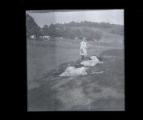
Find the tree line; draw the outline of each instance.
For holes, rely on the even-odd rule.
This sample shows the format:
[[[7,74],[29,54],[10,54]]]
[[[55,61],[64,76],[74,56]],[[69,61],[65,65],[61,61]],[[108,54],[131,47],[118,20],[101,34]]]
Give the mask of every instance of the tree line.
[[[73,39],[78,38],[80,39],[84,37],[89,40],[97,40],[101,39],[102,35],[102,32],[98,30],[92,29],[93,28],[109,29],[110,28],[112,33],[118,34],[118,32],[121,36],[123,32],[122,28],[124,27],[117,25],[106,23],[98,23],[85,21],[83,22],[73,22],[62,24],[56,24],[44,25],[43,27],[39,27],[34,20],[29,14],[26,14],[26,24],[27,36],[29,39],[31,35],[35,35],[37,39],[38,37],[44,35],[42,36],[59,37],[68,38]]]

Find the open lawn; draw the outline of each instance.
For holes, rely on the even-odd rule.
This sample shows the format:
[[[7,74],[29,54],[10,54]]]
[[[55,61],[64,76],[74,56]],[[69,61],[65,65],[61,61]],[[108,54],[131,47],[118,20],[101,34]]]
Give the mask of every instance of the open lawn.
[[[39,41],[34,41],[27,40],[27,66],[28,74],[27,78],[28,82],[28,111],[41,111],[72,110],[100,110],[104,111],[109,110],[107,111],[114,110],[124,110],[124,55],[123,36],[111,34],[105,34],[103,38],[99,42],[91,41],[89,43],[88,56],[96,55],[100,57],[104,63],[92,68],[92,71],[98,71],[102,70],[105,71],[101,74],[95,74],[83,76],[69,77],[59,77],[58,75],[63,72],[67,65],[68,64],[74,64],[80,59],[79,52],[79,46],[80,40],[71,40],[65,39],[61,40]]]

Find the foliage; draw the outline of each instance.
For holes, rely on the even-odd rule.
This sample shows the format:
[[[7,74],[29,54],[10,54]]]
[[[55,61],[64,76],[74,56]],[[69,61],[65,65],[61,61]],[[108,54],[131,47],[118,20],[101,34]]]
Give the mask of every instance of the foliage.
[[[49,31],[48,25],[44,25],[43,29],[42,27],[41,30],[42,34],[47,36],[48,34],[48,29]]]
[[[35,35],[36,37],[36,38],[40,36],[41,34],[41,29],[40,28],[36,23],[32,17],[28,14],[26,14],[26,30],[28,39],[31,35]]]
[[[61,37],[70,39],[74,39],[77,38],[82,39],[84,37],[88,40],[100,40],[102,37],[102,30],[104,29],[110,30],[108,31],[114,34],[115,34],[123,35],[124,33],[123,26],[111,24],[109,23],[100,23],[84,21],[85,22],[73,22],[62,24],[52,24],[48,26],[49,25],[44,25],[43,28],[41,28],[39,27],[31,16],[27,14],[26,17],[26,22],[27,28],[26,26],[27,31],[27,35],[28,37],[34,34],[37,37],[41,35],[49,36],[54,37]]]

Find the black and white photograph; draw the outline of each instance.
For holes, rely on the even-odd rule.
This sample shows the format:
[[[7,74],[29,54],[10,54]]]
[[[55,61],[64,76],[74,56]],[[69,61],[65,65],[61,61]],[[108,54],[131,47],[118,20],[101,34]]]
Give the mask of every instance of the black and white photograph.
[[[125,59],[124,52],[124,9],[92,9],[78,10],[26,10],[26,24],[26,36],[27,58],[27,111],[125,111],[125,68],[124,63]]]

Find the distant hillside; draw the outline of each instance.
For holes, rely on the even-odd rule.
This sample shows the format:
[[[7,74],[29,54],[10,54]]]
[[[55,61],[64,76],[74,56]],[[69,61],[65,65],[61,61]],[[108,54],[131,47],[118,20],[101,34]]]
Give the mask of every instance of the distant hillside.
[[[29,36],[34,35],[38,38],[41,35],[55,37],[61,37],[71,39],[82,39],[84,37],[88,40],[100,40],[102,37],[104,33],[109,33],[117,35],[119,35],[123,36],[124,34],[124,27],[123,25],[119,25],[107,23],[99,23],[86,21],[82,22],[73,22],[61,24],[56,24],[46,25],[42,28],[41,29],[30,15],[26,14],[26,21],[27,37],[31,37]]]
[[[112,24],[108,23],[100,23],[84,21],[85,22],[73,22],[62,24],[51,24],[51,25],[47,27],[47,25],[46,25],[42,28],[44,32],[42,32],[46,35],[47,35],[55,37],[60,37],[69,38],[73,39],[77,37],[80,38],[86,37],[89,40],[97,39],[101,39],[102,35],[102,32],[106,32],[115,34],[122,35],[124,34],[124,27],[121,25]]]

